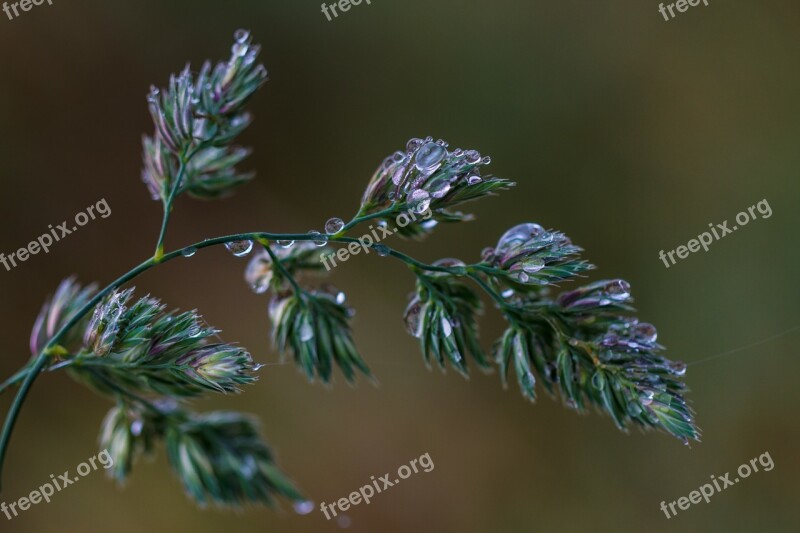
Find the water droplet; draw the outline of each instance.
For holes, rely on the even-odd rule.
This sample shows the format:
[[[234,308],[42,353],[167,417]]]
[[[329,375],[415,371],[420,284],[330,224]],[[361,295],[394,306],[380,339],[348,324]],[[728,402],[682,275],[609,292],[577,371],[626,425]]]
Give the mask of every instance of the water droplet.
[[[431,200],[429,194],[424,190],[418,189],[409,194],[408,201],[409,205],[415,213],[424,213],[430,206]]]
[[[308,514],[313,511],[315,505],[313,501],[308,500],[302,501],[295,502],[293,506],[296,513],[302,515]]]
[[[645,406],[649,406],[653,402],[655,391],[651,389],[642,389],[640,396],[640,400],[641,404]]]
[[[134,436],[140,436],[143,430],[144,424],[142,420],[136,418],[131,424],[130,429],[130,433]]]
[[[530,372],[526,372],[523,376],[522,378],[522,382],[525,388],[528,389],[532,389],[535,385],[535,379],[534,375]]]
[[[523,271],[517,271],[514,275],[514,277],[517,281],[521,283],[525,283],[529,281],[529,277],[527,273]]]
[[[263,280],[256,283],[251,284],[251,290],[256,294],[262,294],[266,293],[269,289],[269,282]]]
[[[578,405],[575,401],[571,399],[567,399],[565,402],[565,405],[569,408],[573,409],[577,409],[578,407]]]
[[[446,176],[441,176],[433,181],[426,184],[426,188],[429,192],[432,197],[437,199],[442,198],[451,190],[450,179]]]
[[[481,158],[481,156],[479,152],[475,150],[469,150],[465,152],[466,162],[470,164],[475,164],[479,162]]]
[[[514,294],[514,290],[509,288],[509,289],[504,290],[501,294],[502,297],[507,299],[513,296]]]
[[[657,338],[657,332],[656,328],[652,324],[646,323],[640,323],[633,327],[633,333],[638,339],[646,342],[651,343],[655,342]]]
[[[481,163],[484,165],[489,165],[491,162],[491,157],[489,156],[485,156],[481,159]]]
[[[452,155],[456,158],[460,158],[464,156],[464,150],[460,148],[456,148],[452,153]]]
[[[293,240],[278,240],[277,243],[280,246],[284,248],[288,248],[292,247],[295,243],[295,241]]]
[[[345,293],[340,291],[336,294],[335,299],[336,303],[340,305],[344,304],[346,300],[346,295]]]
[[[614,300],[619,301],[624,300],[630,297],[630,284],[624,280],[619,279],[613,281],[606,287],[606,291],[609,297]]]
[[[546,232],[543,227],[534,223],[524,223],[513,227],[506,231],[501,237],[498,242],[497,249],[498,255],[503,255],[511,249],[519,247],[533,239],[537,238]]]
[[[248,40],[250,36],[250,31],[243,29],[237,29],[234,33],[234,40],[238,43],[244,43]]]
[[[467,181],[468,185],[475,185],[480,183],[483,181],[481,177],[477,175],[472,175],[467,178]]]
[[[226,249],[231,252],[234,256],[239,257],[245,256],[250,253],[254,246],[253,241],[247,240],[241,240],[239,241],[234,241],[226,243],[225,244]]]
[[[449,272],[457,276],[462,276],[467,274],[466,266],[464,262],[458,259],[452,258],[445,258],[437,260],[433,264],[433,266],[443,267],[451,270]],[[445,272],[430,272],[430,277],[443,277],[449,274]]]
[[[683,362],[680,361],[670,362],[669,366],[673,373],[678,376],[684,376],[687,369],[687,365]]]
[[[447,317],[442,317],[441,322],[441,330],[444,337],[448,337],[453,334],[452,333],[452,325]]]
[[[415,165],[419,171],[430,171],[438,166],[447,155],[447,150],[438,144],[431,142],[426,142],[418,151],[415,157]]]
[[[437,226],[439,222],[437,220],[431,219],[429,220],[423,221],[420,225],[423,229],[428,230],[430,230]]]
[[[184,257],[191,257],[196,254],[197,250],[195,247],[189,247],[187,248],[186,248],[181,251],[181,255]]]
[[[264,367],[265,365],[260,363],[256,363],[255,365],[254,363],[252,370],[254,371],[258,371]]]
[[[453,355],[451,356],[454,362],[459,363],[461,362],[463,358],[459,352],[457,351],[451,354]]]
[[[317,247],[321,247],[326,245],[328,241],[328,237],[315,230],[310,230],[307,234],[314,236],[313,242]]]
[[[416,297],[408,306],[404,314],[404,323],[409,334],[417,338],[422,337],[422,323],[421,319],[422,315],[423,307],[419,300]]]
[[[601,370],[597,370],[594,374],[592,378],[592,385],[598,390],[604,390],[606,383],[606,379]]]
[[[314,331],[307,317],[303,322],[300,328],[299,333],[299,340],[302,342],[307,342],[311,340],[314,336]]]
[[[329,219],[325,224],[325,232],[330,235],[333,235],[337,233],[342,230],[345,225],[344,221],[340,218],[333,217]]]
[[[377,253],[379,256],[384,257],[389,255],[391,251],[390,250],[387,246],[380,244],[376,244],[378,245],[373,246],[373,248]]]
[[[449,145],[449,143],[448,143],[442,139],[438,139],[437,141],[436,139],[436,144],[443,147],[447,148]]]
[[[149,103],[156,103],[158,100],[158,96],[159,98],[160,91],[157,87],[153,86],[152,86],[147,96],[147,99]]]
[[[537,257],[531,257],[521,262],[520,266],[525,273],[532,274],[538,272],[545,266],[545,262],[541,259]]]
[[[609,333],[604,336],[601,342],[602,345],[608,347],[616,346],[619,342],[619,336],[613,333]]]
[[[422,147],[423,142],[421,139],[417,138],[411,138],[407,143],[406,148],[408,153],[410,154],[417,150],[421,145]]]
[[[234,43],[231,49],[231,52],[234,57],[244,57],[248,50],[248,46],[246,43],[242,43],[236,42],[238,43]]]
[[[427,136],[424,140],[425,143],[429,143],[433,141],[433,137],[431,136]]]

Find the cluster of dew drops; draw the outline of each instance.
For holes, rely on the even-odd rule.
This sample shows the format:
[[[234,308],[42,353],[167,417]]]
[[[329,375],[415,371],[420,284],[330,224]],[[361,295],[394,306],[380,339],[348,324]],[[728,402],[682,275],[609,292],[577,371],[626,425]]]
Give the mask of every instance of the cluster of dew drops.
[[[428,182],[428,178],[442,166],[446,159],[451,158],[454,171],[465,169],[469,166],[487,165],[491,163],[490,156],[483,156],[476,150],[464,150],[458,147],[450,153],[447,149],[449,144],[441,138],[435,141],[429,136],[424,139],[412,138],[406,143],[406,152],[398,151],[386,158],[381,167],[384,171],[391,172],[392,181],[396,187],[402,187],[401,194],[405,194],[409,206],[414,212],[421,213],[427,210],[433,200],[444,197],[452,188],[454,183],[460,179],[464,179],[469,186],[479,184],[483,180],[477,171],[469,172],[464,175],[443,176]],[[416,170],[416,178],[403,183],[410,169]],[[394,201],[398,199],[398,193],[393,191],[388,193],[388,199]]]

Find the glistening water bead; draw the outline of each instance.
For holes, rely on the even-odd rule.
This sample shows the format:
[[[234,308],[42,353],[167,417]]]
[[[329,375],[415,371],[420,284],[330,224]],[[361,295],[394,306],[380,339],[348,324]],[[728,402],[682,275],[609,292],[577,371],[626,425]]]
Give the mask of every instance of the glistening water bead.
[[[226,249],[231,252],[234,256],[239,257],[244,257],[252,251],[254,245],[253,241],[247,240],[241,240],[237,241],[233,241],[225,243]]]
[[[415,160],[415,164],[418,170],[423,171],[428,171],[438,166],[447,155],[447,150],[441,145],[431,142],[427,142],[417,152]]]
[[[191,257],[196,254],[197,250],[195,247],[189,247],[187,248],[186,248],[181,251],[181,255],[188,258]]]
[[[325,224],[325,232],[329,235],[335,235],[343,229],[345,225],[344,221],[340,218],[333,217],[329,219]]]
[[[326,245],[328,241],[328,237],[315,230],[312,230],[307,233],[313,237],[313,242],[317,247],[321,247]]]

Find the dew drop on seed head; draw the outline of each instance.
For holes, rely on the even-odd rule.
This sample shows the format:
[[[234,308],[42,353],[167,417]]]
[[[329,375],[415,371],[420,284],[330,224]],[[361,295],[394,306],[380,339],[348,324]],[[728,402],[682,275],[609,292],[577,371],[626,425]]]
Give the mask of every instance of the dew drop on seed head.
[[[468,185],[475,185],[480,183],[483,181],[481,177],[477,175],[472,175],[467,178],[467,181]]]
[[[521,283],[525,283],[529,281],[529,275],[524,271],[519,271],[515,273],[515,279]]]
[[[683,362],[680,361],[670,362],[669,366],[675,375],[680,376],[684,376],[687,369],[687,365]]]
[[[489,165],[491,162],[491,157],[489,156],[485,156],[481,159],[481,163],[484,165]]]
[[[479,162],[481,158],[481,156],[479,152],[475,150],[469,150],[465,152],[466,162],[470,164],[475,164]]]
[[[340,305],[344,304],[346,300],[346,295],[345,293],[340,291],[336,294],[335,299],[336,303]]]
[[[295,242],[294,240],[278,240],[277,243],[280,246],[284,248],[289,248],[293,246]]]
[[[530,257],[522,262],[520,265],[523,271],[528,274],[532,274],[538,272],[544,268],[545,262],[541,259],[537,257]]]
[[[604,389],[606,384],[606,380],[602,372],[598,370],[594,374],[591,381],[594,388],[600,391]]]
[[[421,316],[423,308],[419,300],[415,299],[408,306],[404,314],[404,323],[409,334],[417,338],[422,337]]]
[[[131,435],[136,437],[141,435],[144,425],[142,420],[136,419],[131,423],[130,430]]]
[[[447,317],[442,317],[441,322],[441,331],[444,337],[448,337],[453,334],[452,333],[452,325]]]
[[[340,218],[335,217],[329,219],[325,224],[325,232],[330,235],[334,235],[343,229],[345,225],[344,221]]]
[[[380,244],[378,244],[373,247],[379,256],[384,257],[389,255],[390,254],[390,250],[387,246]]]
[[[299,340],[302,342],[306,342],[311,340],[314,336],[314,332],[312,327],[307,318],[302,324],[299,331]]]
[[[619,301],[627,299],[630,295],[630,284],[624,280],[619,279],[612,282],[606,287],[606,291],[609,297],[614,300]]]
[[[251,290],[256,294],[263,294],[267,292],[269,288],[269,283],[262,281],[251,284]]]
[[[638,339],[646,342],[651,343],[655,342],[657,338],[657,332],[656,327],[649,323],[641,323],[634,326],[633,331],[634,336]]]
[[[424,140],[424,142],[429,143],[433,141],[433,137],[431,136],[427,136]]]
[[[328,237],[315,230],[310,230],[308,234],[314,236],[313,242],[317,247],[321,247],[326,245],[328,241]]]
[[[244,257],[252,251],[254,245],[253,241],[247,240],[241,240],[239,241],[234,241],[226,243],[225,244],[226,249],[231,252],[234,256],[239,257]]]
[[[412,138],[407,142],[406,147],[408,153],[412,153],[417,150],[421,145],[422,147],[423,142],[421,139],[417,138]]]
[[[252,368],[253,371],[258,371],[266,365],[259,363],[255,364],[254,364]]]
[[[247,41],[250,36],[250,31],[243,29],[237,29],[234,33],[234,40],[238,43],[243,43]]]
[[[181,255],[188,258],[191,257],[196,254],[197,250],[195,247],[189,247],[187,248],[186,248],[181,251]]]
[[[511,288],[504,290],[501,294],[502,297],[507,299],[513,296],[515,294],[514,293],[513,289],[509,289]]]
[[[297,514],[304,515],[308,514],[313,511],[315,505],[313,501],[307,500],[305,501],[299,501],[294,503],[293,506],[294,509]]]
[[[449,180],[445,177],[441,178],[435,178],[435,182],[427,186],[431,196],[438,199],[443,198],[450,191],[451,187]]]
[[[408,200],[409,205],[415,213],[423,213],[430,207],[431,199],[429,194],[424,190],[419,189],[415,190],[409,195]]]
[[[415,158],[415,164],[418,170],[423,171],[430,171],[439,165],[446,156],[447,152],[445,148],[435,143],[427,142],[418,151]]]
[[[526,372],[523,376],[522,378],[523,384],[526,388],[530,389],[534,387],[535,383],[535,379],[534,375],[530,372]]]

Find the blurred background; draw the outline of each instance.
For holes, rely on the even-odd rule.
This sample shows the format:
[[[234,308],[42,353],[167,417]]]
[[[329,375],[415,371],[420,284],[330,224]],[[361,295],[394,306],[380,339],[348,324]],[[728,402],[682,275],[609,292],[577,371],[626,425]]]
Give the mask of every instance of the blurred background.
[[[199,510],[187,500],[163,457],[137,464],[128,486],[117,488],[98,471],[10,522],[0,515],[0,531],[282,531],[498,531],[797,531],[799,487],[797,353],[798,329],[753,347],[800,324],[798,229],[800,109],[800,6],[793,1],[709,2],[665,22],[656,2],[371,0],[328,22],[315,1],[54,1],[9,20],[0,14],[0,178],[0,251],[8,254],[105,197],[113,215],[91,223],[10,271],[0,270],[3,378],[26,362],[29,330],[43,301],[67,274],[106,284],[151,254],[162,214],[140,181],[140,136],[152,129],[144,97],[151,83],[162,85],[187,62],[227,58],[233,30],[246,26],[262,44],[270,81],[251,103],[256,120],[242,141],[256,150],[245,167],[258,170],[258,178],[225,202],[179,200],[167,241],[170,250],[207,237],[248,230],[297,232],[320,228],[332,215],[349,219],[375,166],[412,136],[431,136],[493,156],[492,172],[519,182],[515,190],[471,206],[478,219],[468,225],[441,227],[426,243],[389,242],[425,261],[456,256],[470,263],[511,225],[530,220],[566,232],[600,268],[593,277],[630,280],[641,319],[655,323],[670,357],[690,362],[745,347],[733,354],[688,367],[687,380],[704,439],[690,448],[663,434],[620,433],[604,415],[578,416],[544,394],[530,406],[514,387],[504,392],[496,374],[462,377],[428,370],[400,318],[414,281],[402,264],[374,255],[353,257],[330,277],[357,310],[354,337],[381,384],[311,386],[293,365],[266,366],[258,384],[236,397],[215,397],[196,403],[200,409],[240,409],[256,414],[281,466],[315,503],[330,502],[428,452],[436,466],[349,510],[346,522],[327,521],[318,509],[303,517],[291,509]],[[97,453],[97,429],[110,404],[61,374],[42,375],[31,391],[11,443],[0,500],[11,502]],[[136,281],[138,294],[153,293],[175,308],[197,309],[231,341],[241,342],[261,363],[278,361],[268,339],[267,298],[251,293],[241,277],[246,263],[219,248],[151,270]],[[773,217],[755,222],[667,269],[657,257],[764,199],[773,207]],[[659,507],[767,451],[776,465],[668,520]],[[502,332],[502,323],[490,307],[481,326],[486,347]],[[13,395],[3,395],[0,407],[7,409]]]

